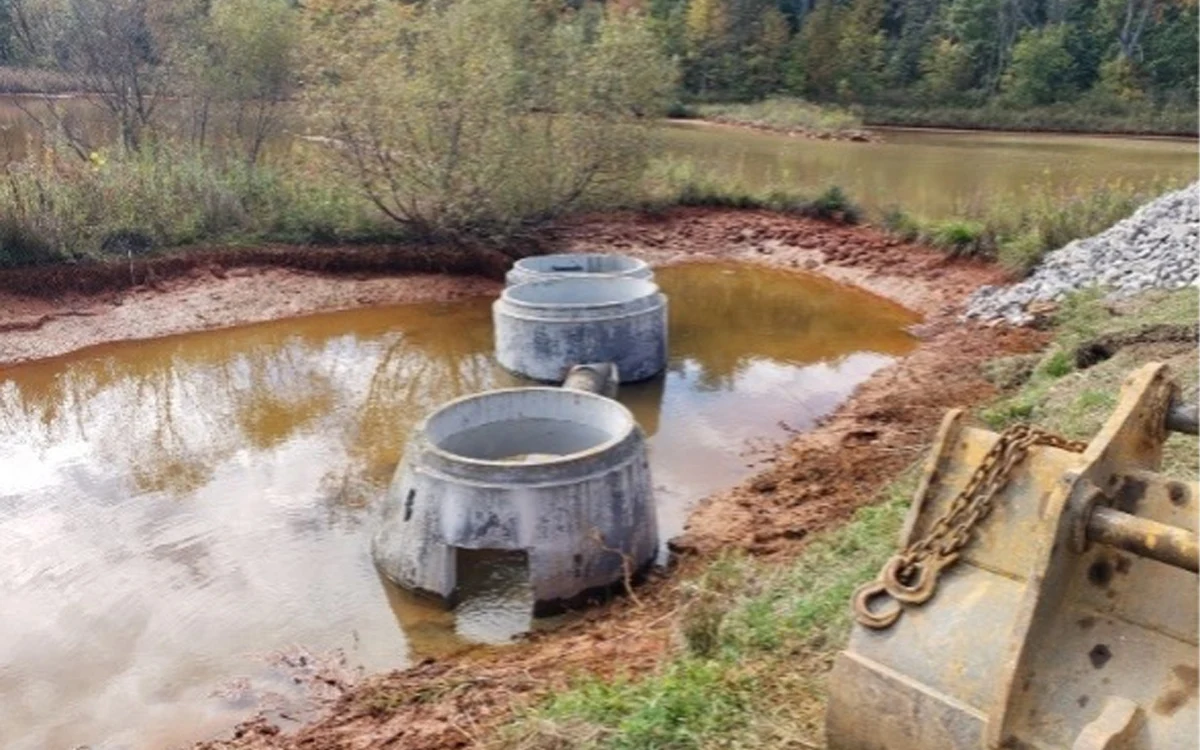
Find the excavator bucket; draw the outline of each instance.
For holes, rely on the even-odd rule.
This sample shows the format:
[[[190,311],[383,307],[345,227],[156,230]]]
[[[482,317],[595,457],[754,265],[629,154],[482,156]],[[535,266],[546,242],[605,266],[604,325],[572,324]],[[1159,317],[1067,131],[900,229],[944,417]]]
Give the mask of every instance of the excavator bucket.
[[[1150,364],[1132,373],[1123,386],[1119,402],[1100,432],[1085,446],[1034,444],[1015,462],[989,507],[937,576],[935,593],[912,593],[928,582],[882,577],[860,591],[850,643],[837,659],[830,678],[826,730],[830,750],[965,750],[969,749],[1190,750],[1198,748],[1198,515],[1200,492],[1195,481],[1179,481],[1158,473],[1168,429],[1196,434],[1196,408],[1179,406],[1176,389],[1164,364]],[[902,533],[901,548],[910,551],[931,535],[950,538],[945,520],[989,459],[1001,435],[965,425],[961,410],[944,418]]]

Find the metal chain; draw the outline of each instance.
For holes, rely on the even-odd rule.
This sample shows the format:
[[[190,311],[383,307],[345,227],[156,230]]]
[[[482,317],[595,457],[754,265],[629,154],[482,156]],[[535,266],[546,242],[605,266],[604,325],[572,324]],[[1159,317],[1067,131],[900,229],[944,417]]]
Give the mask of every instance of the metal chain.
[[[996,500],[1032,446],[1046,446],[1074,452],[1083,452],[1087,443],[1068,440],[1027,424],[1019,424],[1004,430],[974,471],[967,484],[922,538],[910,544],[887,562],[877,579],[860,587],[853,598],[855,619],[865,626],[877,629],[889,627],[901,614],[900,603],[918,605],[932,597],[941,571],[955,563],[964,547],[971,541],[976,530],[991,512]],[[880,614],[869,607],[872,599],[887,594],[897,601],[896,605]]]
[[[901,615],[903,604],[918,605],[933,597],[941,572],[956,563],[962,550],[972,539],[979,526],[991,512],[996,500],[1033,446],[1047,446],[1078,453],[1086,450],[1087,442],[1071,441],[1027,424],[1019,424],[1005,430],[985,455],[965,486],[922,538],[910,544],[886,563],[878,578],[861,586],[853,597],[854,618],[862,625],[875,629],[889,628]],[[1159,384],[1148,405],[1148,429],[1153,440],[1161,444],[1166,434],[1166,413],[1175,394],[1175,386],[1165,378]],[[874,610],[870,605],[872,600],[886,595],[894,600],[890,607]]]

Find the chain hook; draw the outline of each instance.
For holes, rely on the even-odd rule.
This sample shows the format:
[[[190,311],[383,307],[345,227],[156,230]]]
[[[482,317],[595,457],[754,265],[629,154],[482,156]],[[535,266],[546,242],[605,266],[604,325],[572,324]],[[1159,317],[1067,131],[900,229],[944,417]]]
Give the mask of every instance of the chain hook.
[[[948,555],[938,555],[906,564],[901,556],[895,556],[886,564],[880,576],[879,580],[891,596],[898,601],[907,604],[921,604],[932,598],[942,569],[951,565],[958,559],[958,552]]]
[[[853,599],[853,613],[856,621],[865,627],[877,630],[887,629],[897,621],[902,613],[902,605],[890,595],[885,585],[879,580],[872,580],[860,586],[855,592]],[[871,601],[886,598],[892,603],[877,610],[871,608]]]

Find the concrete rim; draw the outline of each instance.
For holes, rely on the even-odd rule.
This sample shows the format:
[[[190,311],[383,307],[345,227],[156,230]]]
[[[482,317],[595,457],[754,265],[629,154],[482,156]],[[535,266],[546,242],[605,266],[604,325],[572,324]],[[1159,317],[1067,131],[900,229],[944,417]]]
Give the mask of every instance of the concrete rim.
[[[649,280],[615,276],[602,276],[550,278],[506,287],[500,296],[503,301],[516,307],[531,309],[601,309],[625,306],[658,294],[660,290],[657,284]],[[608,291],[618,298],[591,302],[569,302],[523,299],[523,296],[533,291],[557,286],[567,296],[572,288],[594,293],[600,290]],[[624,293],[617,293],[621,289],[625,289]]]
[[[640,259],[625,255],[601,253],[557,253],[545,255],[530,256],[514,262],[514,269],[526,273],[538,275],[569,274],[577,274],[581,276],[623,276],[640,273],[649,269],[649,264]],[[614,270],[602,272],[580,271],[559,271],[551,267],[556,263],[578,262],[586,265],[594,259],[604,259],[614,263],[618,267]]]
[[[631,412],[622,404],[609,398],[588,392],[543,386],[532,386],[490,390],[457,398],[443,404],[418,424],[414,433],[421,436],[426,445],[425,450],[450,464],[458,464],[475,468],[489,467],[514,471],[528,469],[532,472],[545,467],[567,464],[602,454],[625,442],[638,428],[637,423]],[[502,394],[509,394],[518,392],[540,392],[560,394],[564,398],[579,398],[603,404],[602,408],[610,409],[617,412],[623,422],[619,431],[607,440],[584,450],[526,464],[508,461],[472,458],[443,449],[428,436],[428,426],[431,421],[464,403],[492,398]]]

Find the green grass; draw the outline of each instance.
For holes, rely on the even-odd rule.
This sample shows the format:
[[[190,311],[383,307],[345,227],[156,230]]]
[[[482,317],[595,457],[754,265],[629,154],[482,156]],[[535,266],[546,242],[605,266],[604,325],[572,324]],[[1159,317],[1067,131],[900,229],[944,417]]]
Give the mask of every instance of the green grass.
[[[928,229],[927,238],[930,244],[955,256],[977,256],[985,253],[986,229],[982,223],[964,220],[953,219],[932,223]]]
[[[208,152],[162,147],[128,155],[96,153],[88,161],[52,151],[10,167],[0,189],[0,268],[101,258],[114,254],[138,253],[197,243],[250,243],[270,241],[297,243],[331,243],[394,236],[396,229],[376,217],[375,212],[351,190],[330,181],[315,164],[276,164],[252,168],[237,159],[223,159]]]
[[[848,601],[855,588],[876,574],[893,549],[918,472],[910,469],[882,494],[879,504],[862,509],[842,528],[814,537],[801,559],[784,567],[730,554],[713,562],[701,576],[684,584],[684,601],[677,625],[681,649],[652,676],[605,681],[589,677],[523,715],[503,733],[503,745],[530,750],[548,748],[588,748],[615,750],[689,750],[714,747],[814,746],[820,744],[824,689],[819,678],[848,635],[850,620]]]
[[[868,126],[875,125],[1025,131],[1135,134],[1192,135],[1197,134],[1197,113],[1194,107],[1169,107],[1157,108],[1151,105],[1101,106],[1077,102],[1046,107],[1022,109],[993,104],[977,107],[953,106],[867,106],[863,112],[863,120]]]
[[[1196,324],[1200,299],[1195,288],[1171,292],[1149,292],[1114,308],[1095,292],[1078,294],[1069,299],[1058,313],[1055,339],[1020,389],[983,409],[979,416],[996,431],[1019,421],[1031,421],[1071,439],[1089,439],[1097,432],[1116,404],[1122,382],[1130,372],[1148,361],[1164,361],[1169,365],[1187,400],[1197,400],[1198,366],[1196,347],[1185,344],[1140,344],[1119,350],[1112,358],[1082,370],[1075,368],[1074,351],[1081,343],[1105,334],[1135,331],[1157,324]],[[1164,449],[1164,472],[1184,479],[1200,476],[1196,437],[1172,434]]]
[[[701,118],[718,122],[743,125],[787,132],[800,132],[821,135],[836,135],[862,130],[862,120],[848,110],[829,105],[818,105],[801,99],[789,97],[777,97],[750,103],[731,103],[697,104],[689,112]]]
[[[1183,187],[1182,181],[1155,180],[1141,183],[1113,181],[1099,185],[1053,186],[1047,183],[1035,183],[1020,192],[1020,197],[997,201],[980,197],[961,210],[959,218],[932,221],[911,215],[898,208],[891,208],[881,216],[881,225],[905,239],[921,241],[959,256],[973,256],[996,260],[1012,272],[1021,275],[1032,269],[1046,253],[1060,248],[1073,240],[1089,237],[1099,233],[1131,214],[1140,206],[1169,191]]]

